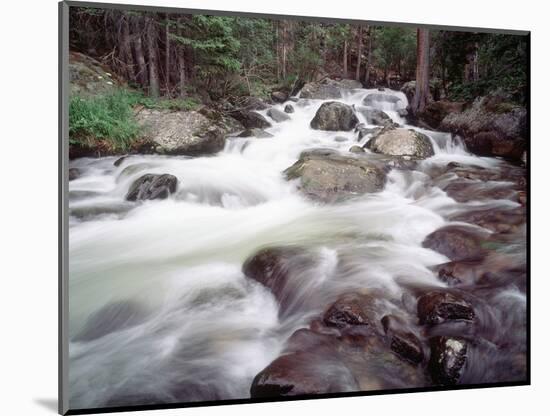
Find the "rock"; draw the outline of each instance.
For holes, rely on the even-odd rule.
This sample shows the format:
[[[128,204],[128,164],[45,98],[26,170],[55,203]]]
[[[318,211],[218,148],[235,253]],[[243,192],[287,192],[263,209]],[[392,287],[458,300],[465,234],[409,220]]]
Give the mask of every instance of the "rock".
[[[425,135],[419,132],[410,129],[398,128],[385,128],[368,141],[367,146],[371,151],[388,155],[397,156],[408,156],[417,159],[424,159],[434,155],[433,147],[429,138]]]
[[[156,175],[158,174],[146,174],[137,179],[131,186],[126,196],[126,200],[131,201],[149,200],[160,199],[164,199],[176,191],[178,181],[175,176],[168,174]]]
[[[268,288],[279,302],[283,302],[291,285],[289,279],[294,269],[301,270],[307,265],[311,263],[311,258],[305,250],[298,247],[287,246],[283,247],[270,247],[259,250],[247,259],[243,266],[243,272],[247,277],[256,281]],[[294,294],[290,293],[291,297]]]
[[[128,156],[123,156],[119,158],[112,164],[116,167],[119,167],[124,161],[127,157]]]
[[[284,92],[280,91],[273,91],[271,94],[271,98],[274,102],[278,103],[282,103],[286,101],[288,98],[288,94]]]
[[[376,93],[370,93],[363,99],[363,103],[365,106],[369,106],[371,107],[378,103],[382,102],[395,104],[399,102],[400,101],[399,97],[392,95],[388,94]]]
[[[362,88],[362,84],[360,82],[353,80],[343,80],[337,81],[329,79],[326,79],[320,82],[313,82],[305,84],[300,93],[300,98],[313,99],[320,99],[324,100],[329,99],[337,99],[342,98],[342,90],[346,90]]]
[[[393,315],[385,315],[381,321],[385,334],[389,338],[391,350],[399,356],[408,361],[414,364],[418,364],[422,362],[424,358],[424,355],[421,343],[417,336],[412,333],[405,325],[404,321]]]
[[[402,92],[406,95],[407,98],[409,103],[411,103],[414,97],[416,90],[416,82],[415,80],[404,83],[400,90]]]
[[[274,136],[264,130],[256,128],[249,128],[240,133],[237,137],[250,137],[265,138],[269,138]]]
[[[230,112],[230,116],[234,118],[242,124],[246,128],[258,128],[262,129],[271,127],[271,125],[262,115],[258,113],[253,111],[241,110]]]
[[[195,111],[179,111],[142,109],[136,116],[138,123],[144,127],[148,139],[153,143],[155,151],[162,154],[181,155],[189,155],[193,156],[216,153],[224,149],[225,139],[223,131],[205,116]]]
[[[409,111],[405,108],[401,109],[400,108],[397,112],[397,114],[401,117],[407,117],[409,115]]]
[[[482,255],[481,240],[478,235],[471,230],[464,227],[456,226],[446,226],[435,231],[427,236],[422,243],[423,247],[433,250],[446,256],[451,260],[457,260],[477,258]]]
[[[290,120],[290,115],[289,117],[286,113],[279,110],[275,108],[271,108],[267,111],[267,115],[277,122],[281,122],[285,121]]]
[[[348,138],[347,138],[343,136],[336,136],[335,138],[334,136],[334,141],[337,142],[344,142],[348,141]]]
[[[251,111],[261,111],[269,108],[269,105],[265,103],[262,99],[254,96],[247,96],[245,97],[240,97],[236,98],[234,103],[235,107],[246,110]]]
[[[374,163],[356,158],[342,156],[328,151],[326,155],[318,155],[311,153],[304,155],[293,165],[285,170],[287,180],[299,179],[299,189],[307,197],[315,201],[327,203],[343,201],[353,197],[382,190],[386,181],[386,177],[384,171]]]
[[[317,111],[310,124],[313,129],[333,131],[350,131],[358,124],[358,120],[352,108],[345,104],[333,101],[323,103]]]
[[[374,300],[369,296],[350,293],[342,296],[325,311],[323,318],[325,325],[332,327],[342,328],[348,326],[363,325],[374,326]]]
[[[435,101],[430,101],[423,111],[416,114],[416,117],[432,129],[438,130],[441,123],[446,116],[453,113],[459,113],[463,111],[465,107],[465,102]]]
[[[295,112],[294,107],[290,104],[286,104],[284,108],[284,112],[290,114]]]
[[[128,301],[117,301],[106,305],[90,316],[86,321],[83,328],[72,340],[74,342],[85,342],[97,339],[114,332],[129,328],[140,323],[145,315],[145,311],[134,302]]]
[[[365,153],[365,152],[364,148],[360,146],[355,145],[351,147],[350,146],[349,152],[354,153]]]
[[[357,107],[357,111],[364,116],[368,124],[375,125],[384,126],[393,124],[391,117],[383,111],[371,108],[365,107]]]
[[[526,149],[527,127],[527,110],[523,107],[512,104],[497,96],[488,96],[476,99],[471,107],[461,112],[448,114],[441,122],[439,128],[462,136],[469,151],[480,156],[498,156],[514,160],[520,160],[523,153]]]
[[[250,391],[251,398],[263,398],[332,393],[339,393],[357,390],[358,386],[349,370],[343,365],[327,357],[320,359],[313,353],[307,352],[298,352],[284,355],[276,359],[263,370],[254,378]]]
[[[428,368],[432,379],[435,384],[442,385],[454,385],[459,382],[467,363],[467,356],[468,346],[465,340],[458,338],[439,336],[429,339],[431,353]]]
[[[464,222],[474,224],[494,232],[497,233],[515,233],[520,227],[526,223],[526,212],[524,207],[516,207],[518,208],[502,209],[491,209],[477,210],[455,215],[450,218],[454,221]]]
[[[441,291],[432,291],[423,295],[418,299],[417,306],[417,312],[420,324],[434,325],[443,323],[448,321],[455,320],[473,321],[475,314],[471,305],[465,300],[457,296],[447,292]]]
[[[70,91],[71,95],[90,96],[111,94],[118,89],[125,86],[123,82],[119,78],[115,76],[113,71],[98,61],[88,56],[78,52],[71,51],[69,54],[69,64],[68,66]]]
[[[68,173],[68,177],[70,182],[71,181],[80,177],[81,173],[79,169],[77,168],[69,168]]]
[[[358,136],[358,140],[361,140],[366,136],[370,134],[375,135],[381,131],[381,128],[378,127],[374,128],[368,128],[363,125],[358,125],[355,130],[355,131],[359,133]]]

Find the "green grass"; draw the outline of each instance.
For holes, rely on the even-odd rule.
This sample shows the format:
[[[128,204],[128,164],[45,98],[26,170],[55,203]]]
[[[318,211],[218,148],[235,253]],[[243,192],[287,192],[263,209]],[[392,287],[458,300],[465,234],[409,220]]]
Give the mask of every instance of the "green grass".
[[[71,144],[78,144],[91,147],[101,145],[112,150],[126,150],[134,139],[139,136],[140,129],[133,115],[133,107],[135,100],[132,93],[121,90],[108,95],[86,98],[78,96],[71,97],[69,109],[69,140]]]
[[[69,112],[69,143],[91,147],[97,147],[112,151],[126,151],[131,145],[133,141],[139,138],[141,131],[140,127],[135,119],[133,111],[134,107],[141,106],[151,109],[168,110],[179,110],[188,111],[196,109],[199,105],[198,101],[192,98],[172,99],[156,99],[144,96],[142,93],[120,89],[108,95],[91,97],[72,96],[70,101]]]

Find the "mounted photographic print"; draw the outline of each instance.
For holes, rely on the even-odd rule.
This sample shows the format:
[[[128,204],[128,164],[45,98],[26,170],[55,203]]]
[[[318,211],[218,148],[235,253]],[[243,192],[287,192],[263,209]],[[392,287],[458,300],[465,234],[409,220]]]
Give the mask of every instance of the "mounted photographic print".
[[[350,396],[529,384],[529,32],[317,18],[62,1],[60,5],[60,326],[60,412],[69,414]]]

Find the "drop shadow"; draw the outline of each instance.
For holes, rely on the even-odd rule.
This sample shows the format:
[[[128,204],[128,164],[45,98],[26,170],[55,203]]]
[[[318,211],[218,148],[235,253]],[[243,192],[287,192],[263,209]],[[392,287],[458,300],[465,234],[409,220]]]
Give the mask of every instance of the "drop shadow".
[[[34,399],[34,402],[46,409],[56,414],[57,414],[58,410],[58,400],[55,398],[40,398],[38,399]]]

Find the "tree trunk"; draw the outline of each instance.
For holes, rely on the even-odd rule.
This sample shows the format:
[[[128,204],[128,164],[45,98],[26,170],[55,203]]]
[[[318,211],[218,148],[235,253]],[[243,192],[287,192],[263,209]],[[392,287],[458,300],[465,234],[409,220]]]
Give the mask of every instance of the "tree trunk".
[[[132,20],[133,42],[133,46],[136,64],[136,70],[135,77],[137,81],[141,86],[145,87],[147,84],[147,68],[143,50],[142,41],[142,19],[139,17],[134,17]]]
[[[170,51],[171,53],[170,46],[170,20],[169,15],[170,14],[166,13],[165,39],[165,94],[169,96],[170,88]]]
[[[121,20],[120,43],[120,58],[125,64],[125,72],[129,81],[135,82],[135,74],[130,37],[130,30],[128,20],[128,16],[124,12]]]
[[[362,52],[362,26],[359,26],[358,30],[357,49],[357,62],[355,79],[358,81],[360,80],[361,58]]]
[[[367,58],[365,75],[364,82],[366,87],[370,86],[369,85],[370,77],[370,68],[372,65],[372,38],[374,34],[372,27],[369,26],[368,31],[368,45]]]
[[[185,47],[181,44],[177,49],[178,62],[179,78],[179,89],[180,97],[184,97],[186,93],[186,68],[185,51]],[[182,25],[182,20],[180,17],[178,20],[179,35],[184,35],[184,31]]]
[[[348,43],[346,38],[344,41],[343,66],[343,74],[342,76],[345,80],[348,76]]]
[[[284,19],[282,22],[282,80],[286,79],[286,71],[287,51],[287,37],[286,22]]]
[[[157,50],[157,36],[154,20],[148,17],[147,22],[147,29],[146,33],[147,43],[148,65],[149,73],[149,94],[153,97],[159,97],[160,92],[159,89],[159,77],[158,73]]]
[[[416,81],[416,88],[411,107],[411,111],[415,114],[424,110],[429,100],[429,29],[417,29],[417,58]]]

